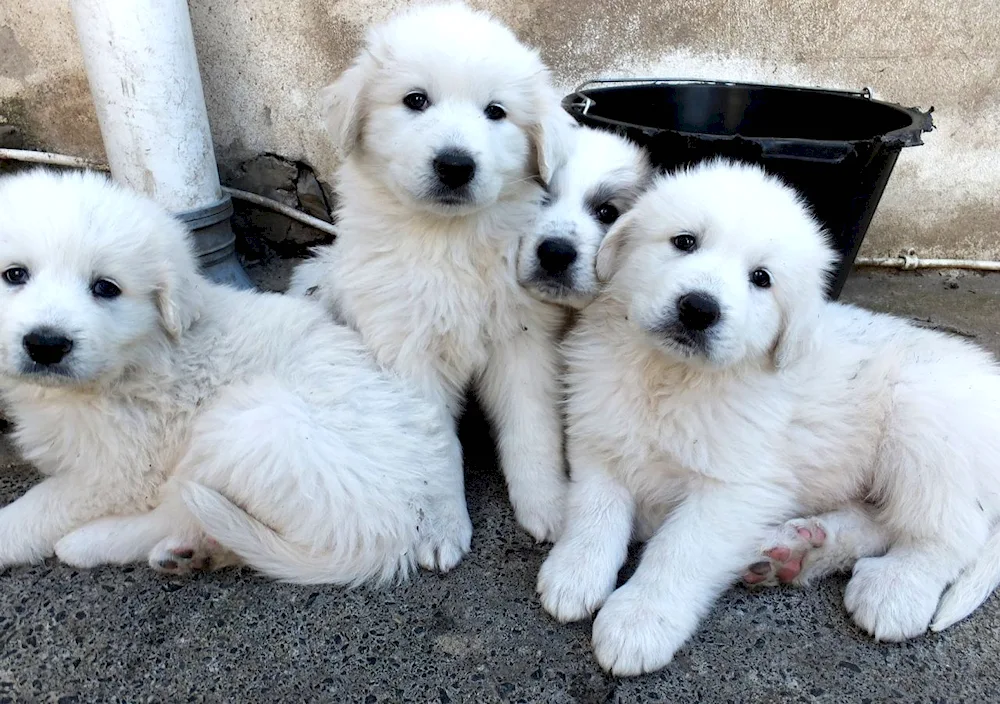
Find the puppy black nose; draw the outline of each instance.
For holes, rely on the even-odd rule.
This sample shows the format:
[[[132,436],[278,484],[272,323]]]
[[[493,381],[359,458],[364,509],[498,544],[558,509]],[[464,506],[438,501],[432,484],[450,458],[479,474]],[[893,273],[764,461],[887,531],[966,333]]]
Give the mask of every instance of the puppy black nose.
[[[722,314],[716,298],[701,292],[692,292],[681,297],[677,302],[677,309],[680,322],[686,329],[694,331],[704,331],[716,323]]]
[[[467,184],[473,179],[476,169],[476,164],[473,158],[466,152],[459,150],[446,150],[437,154],[433,162],[434,169],[441,183],[453,189],[459,188]]]
[[[537,252],[539,265],[543,271],[550,275],[556,275],[564,273],[575,261],[578,255],[572,243],[564,239],[556,238],[549,238],[544,240],[538,245]]]
[[[22,343],[31,360],[42,365],[53,365],[62,361],[71,350],[73,346],[73,341],[56,330],[44,327],[33,330],[24,336]]]

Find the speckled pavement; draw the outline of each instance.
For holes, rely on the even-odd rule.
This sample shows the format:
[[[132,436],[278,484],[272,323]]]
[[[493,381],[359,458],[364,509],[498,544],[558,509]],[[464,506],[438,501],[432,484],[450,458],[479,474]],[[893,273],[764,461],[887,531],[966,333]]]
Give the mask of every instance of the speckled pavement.
[[[54,563],[0,573],[0,702],[279,702],[838,702],[1000,702],[1000,598],[994,597],[969,619],[946,632],[898,645],[876,644],[850,622],[841,604],[845,578],[833,578],[809,590],[779,589],[755,594],[737,586],[724,596],[694,638],[661,673],[619,681],[602,673],[592,658],[588,644],[590,623],[560,626],[543,612],[534,596],[535,575],[546,551],[515,527],[482,418],[473,410],[462,425],[468,460],[467,488],[475,529],[472,554],[446,577],[424,573],[409,583],[383,591],[277,585],[238,569],[187,579],[165,579],[141,567],[79,571]],[[854,275],[843,298],[877,309],[908,315],[970,337],[1000,353],[1000,276],[950,278],[941,274],[874,274]],[[0,502],[15,498],[37,478],[13,456],[8,442],[0,439]],[[740,529],[720,521],[719,531]]]

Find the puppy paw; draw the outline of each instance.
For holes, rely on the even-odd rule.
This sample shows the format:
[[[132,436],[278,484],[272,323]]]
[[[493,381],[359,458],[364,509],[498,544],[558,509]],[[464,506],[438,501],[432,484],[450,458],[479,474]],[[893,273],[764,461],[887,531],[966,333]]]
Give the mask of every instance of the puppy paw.
[[[436,527],[430,531],[430,535],[422,536],[416,547],[417,562],[424,569],[441,572],[448,572],[459,564],[471,547],[472,529],[471,521],[467,514],[463,517],[457,517],[446,526],[442,528]]]
[[[815,518],[789,520],[777,528],[773,536],[765,542],[765,548],[760,552],[763,559],[750,565],[742,577],[745,584],[756,586],[774,586],[780,584],[805,585],[815,571],[808,568],[810,562],[815,562],[827,541],[827,532],[821,522]]]
[[[844,602],[847,610],[858,625],[879,641],[902,641],[925,633],[934,615],[942,590],[936,586],[936,581],[912,566],[890,557],[862,558],[855,566],[853,574],[846,588]]]
[[[160,573],[177,576],[188,575],[194,572],[216,569],[231,563],[225,550],[215,541],[210,538],[190,539],[167,538],[159,543],[151,552],[148,561],[151,568]]]
[[[564,514],[565,498],[567,486],[565,482],[553,482],[550,486],[541,485],[536,487],[532,493],[511,498],[516,520],[520,526],[538,542],[555,542],[562,530]]]
[[[595,657],[602,668],[617,676],[633,676],[658,670],[669,664],[675,653],[683,644],[688,635],[673,620],[666,604],[657,600],[655,592],[626,584],[611,595],[594,620],[592,638]]]
[[[106,562],[104,551],[100,547],[91,537],[85,529],[78,529],[68,534],[58,541],[55,546],[55,555],[62,562],[70,566],[82,569],[90,569],[98,566]]]
[[[590,616],[607,598],[614,590],[617,573],[616,569],[604,570],[606,574],[579,550],[556,545],[542,565],[538,576],[537,589],[543,608],[558,621],[565,623],[581,620]]]
[[[54,554],[54,546],[41,541],[33,540],[30,536],[14,531],[0,529],[0,573],[15,566],[37,564]]]

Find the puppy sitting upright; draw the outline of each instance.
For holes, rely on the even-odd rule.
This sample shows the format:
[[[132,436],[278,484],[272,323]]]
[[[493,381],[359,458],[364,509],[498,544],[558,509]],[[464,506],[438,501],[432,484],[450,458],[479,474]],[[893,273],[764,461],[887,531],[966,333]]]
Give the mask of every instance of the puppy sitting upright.
[[[445,570],[455,565],[469,547],[471,528],[462,491],[461,451],[448,416],[397,379],[379,371],[355,332],[334,324],[319,306],[278,295],[239,291],[210,283],[199,275],[184,227],[152,202],[94,175],[33,173],[0,179],[0,303],[0,390],[15,423],[15,443],[46,478],[0,512],[0,567],[35,562],[52,554],[77,567],[148,559],[158,569],[179,573],[225,554],[208,537],[268,575],[289,581],[351,583],[406,575],[414,564]]]
[[[925,632],[946,586],[979,556],[1000,515],[1000,372],[987,354],[963,341],[824,299],[826,277],[835,257],[819,227],[795,192],[756,168],[715,162],[659,179],[607,236],[598,254],[597,272],[608,284],[584,312],[565,345],[568,365],[568,454],[571,476],[566,529],[540,570],[538,586],[544,608],[561,621],[581,620],[601,606],[593,625],[593,645],[599,664],[619,675],[632,675],[663,667],[690,636],[719,594],[739,576],[777,525],[799,514],[837,509],[869,497],[878,508],[875,518],[889,536],[886,553],[857,561],[844,600],[856,623],[880,640],[902,640]],[[649,541],[634,575],[616,591],[616,579],[632,536]]]
[[[502,466],[517,521],[537,540],[553,539],[560,527],[565,486],[558,395],[556,339],[564,323],[564,311],[531,298],[518,284],[515,270],[520,236],[532,228],[543,191],[537,180],[547,181],[561,156],[561,138],[573,123],[559,104],[538,54],[522,45],[510,31],[486,15],[456,4],[411,9],[371,31],[356,62],[327,90],[327,121],[344,159],[337,175],[339,237],[296,270],[288,293],[313,296],[360,333],[380,363],[418,384],[428,397],[458,415],[467,388],[473,384],[495,428]]]

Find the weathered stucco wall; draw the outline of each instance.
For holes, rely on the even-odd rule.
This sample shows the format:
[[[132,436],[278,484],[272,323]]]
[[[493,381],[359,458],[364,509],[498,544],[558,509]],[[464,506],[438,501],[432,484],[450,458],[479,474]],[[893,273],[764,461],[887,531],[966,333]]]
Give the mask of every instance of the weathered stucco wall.
[[[511,24],[525,40],[540,47],[564,89],[595,76],[647,75],[751,80],[856,89],[866,86],[879,98],[924,108],[934,105],[937,130],[901,156],[865,246],[867,254],[895,253],[911,245],[924,255],[1000,258],[1000,17],[994,0],[695,0],[682,3],[653,0],[475,0]],[[245,160],[266,152],[311,164],[321,176],[330,173],[335,160],[316,115],[315,95],[351,60],[366,25],[383,18],[406,2],[305,0],[192,0],[190,5],[217,151],[224,176]],[[17,134],[0,127],[0,139],[89,156],[101,156],[101,144],[66,0],[4,0],[0,7],[0,122],[17,126]]]

